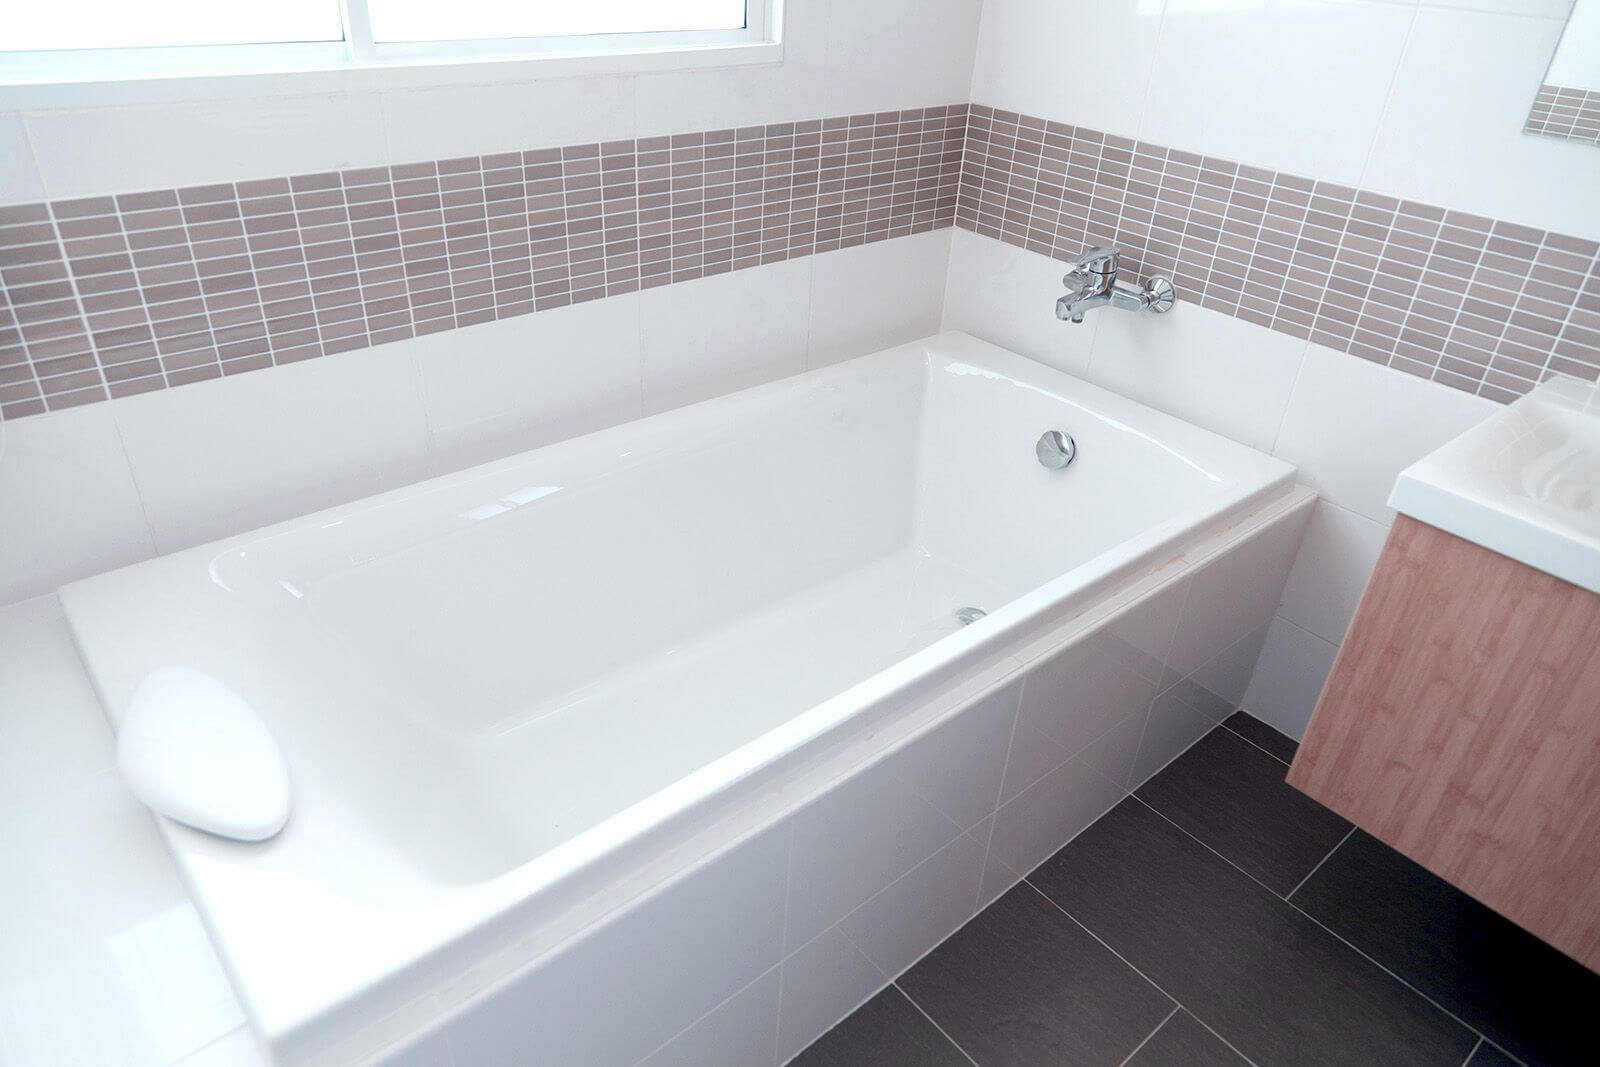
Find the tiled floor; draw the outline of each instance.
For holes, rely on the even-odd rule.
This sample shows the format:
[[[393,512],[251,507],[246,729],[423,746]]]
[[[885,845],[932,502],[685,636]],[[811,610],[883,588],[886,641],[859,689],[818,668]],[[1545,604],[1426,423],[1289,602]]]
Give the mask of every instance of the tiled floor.
[[[1162,1065],[1321,1064],[1471,1065],[1600,1063],[1600,979],[1283,783],[1296,744],[1241,712],[1208,735],[794,1060],[796,1064]]]

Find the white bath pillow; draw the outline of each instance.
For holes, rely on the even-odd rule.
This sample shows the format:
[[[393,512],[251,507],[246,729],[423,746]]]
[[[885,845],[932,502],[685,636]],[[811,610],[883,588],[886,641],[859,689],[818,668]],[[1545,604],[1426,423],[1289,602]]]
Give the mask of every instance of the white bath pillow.
[[[154,811],[194,828],[230,839],[253,842],[271,838],[283,828],[290,813],[290,788],[286,765],[280,748],[255,710],[230,688],[210,676],[188,667],[166,666],[149,673],[136,688],[122,722],[117,742],[118,763],[123,777],[135,795]]]

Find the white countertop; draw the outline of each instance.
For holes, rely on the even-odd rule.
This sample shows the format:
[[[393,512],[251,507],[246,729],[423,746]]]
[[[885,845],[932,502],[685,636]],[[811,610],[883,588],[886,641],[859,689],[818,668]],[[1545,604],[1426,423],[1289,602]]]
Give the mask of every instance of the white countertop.
[[[0,609],[0,842],[0,913],[5,915],[5,938],[0,944],[0,1062],[10,1067],[96,1067],[264,1067],[263,1058],[150,814],[127,793],[115,769],[112,735],[79,659],[54,595]]]
[[[1402,471],[1391,494],[1389,505],[1406,515],[1600,594],[1600,385],[1559,377],[1548,382]]]

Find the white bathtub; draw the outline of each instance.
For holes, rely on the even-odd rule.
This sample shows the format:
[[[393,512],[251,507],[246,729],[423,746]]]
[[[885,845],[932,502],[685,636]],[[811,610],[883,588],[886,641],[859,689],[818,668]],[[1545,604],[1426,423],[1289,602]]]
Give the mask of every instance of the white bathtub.
[[[1283,463],[961,334],[948,334],[556,445],[70,585],[60,593],[86,662],[114,723],[147,671],[179,662],[224,680],[262,713],[290,761],[296,809],[286,830],[265,845],[232,844],[164,821],[164,831],[262,1041],[283,1062],[348,1062],[409,1049],[416,1062],[548,1062],[634,1062],[816,943],[797,939],[794,820],[872,768],[968,721],[1006,731],[1007,755],[990,783],[959,753],[936,777],[995,796],[949,822],[949,844],[1002,826],[999,810],[1024,794],[1002,778],[1038,755],[1009,752],[1029,710],[1020,679],[1034,663],[1124,626],[1138,609],[1158,614],[1156,637],[1117,637],[1156,668],[1130,667],[1138,719],[1128,768],[1106,776],[1127,790],[1156,704],[1185,685],[1216,700],[1183,699],[1195,730],[1234,701],[1291,557],[1308,501]],[[752,863],[756,882],[780,866],[782,928],[730,932],[770,885],[717,889],[705,880],[730,863]],[[1244,543],[1259,548],[1216,589],[1186,661],[1172,649],[1197,576]],[[608,1001],[650,999],[584,952],[627,952],[671,1005],[633,1010],[626,1026],[586,1015]],[[1044,469],[1033,444],[1049,428],[1073,434],[1079,458],[1063,471]],[[829,1010],[807,1025],[797,1007],[768,1060],[783,1060]],[[679,976],[706,953],[737,964],[729,974]],[[662,922],[686,935],[683,960],[650,939]],[[689,912],[647,922],[635,917],[674,899]],[[817,913],[861,906],[857,889]],[[965,628],[955,614],[967,606],[989,614]],[[922,799],[946,785],[908,785]]]

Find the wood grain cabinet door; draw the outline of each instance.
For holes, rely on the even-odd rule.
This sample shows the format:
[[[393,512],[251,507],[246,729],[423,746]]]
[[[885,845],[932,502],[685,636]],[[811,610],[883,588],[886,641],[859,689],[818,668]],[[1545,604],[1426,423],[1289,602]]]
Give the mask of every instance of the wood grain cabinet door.
[[[1600,596],[1405,516],[1397,517],[1289,773],[1290,783],[1585,965],[1600,972]]]

